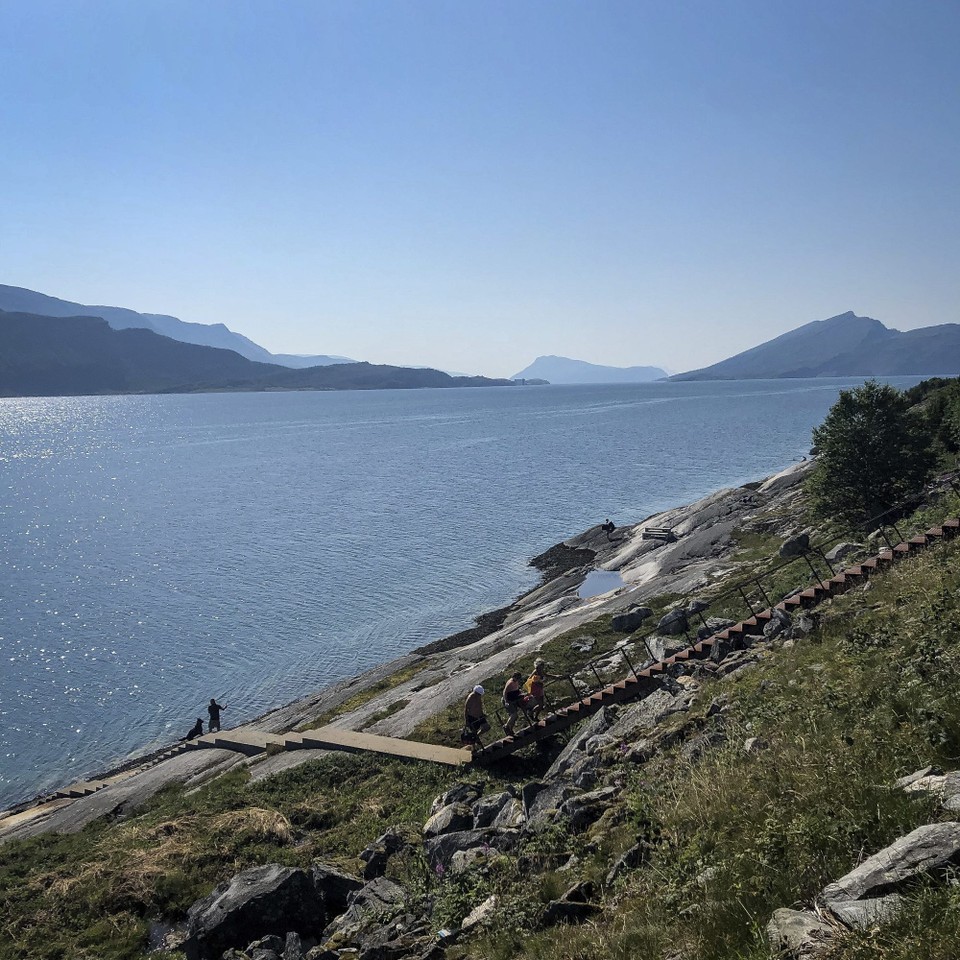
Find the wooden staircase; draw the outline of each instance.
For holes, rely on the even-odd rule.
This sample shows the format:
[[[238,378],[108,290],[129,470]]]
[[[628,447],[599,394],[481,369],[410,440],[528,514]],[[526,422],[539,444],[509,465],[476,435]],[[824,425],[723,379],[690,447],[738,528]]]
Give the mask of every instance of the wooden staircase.
[[[850,566],[828,579],[796,593],[783,601],[709,637],[699,641],[670,657],[657,662],[548,715],[529,727],[474,751],[472,760],[479,765],[494,762],[531,744],[562,732],[608,705],[620,703],[646,696],[660,686],[659,679],[672,665],[709,658],[717,644],[729,644],[733,649],[743,648],[745,637],[763,633],[763,627],[775,617],[775,609],[789,614],[813,607],[829,597],[837,596],[863,582],[872,574],[887,568],[897,560],[957,534],[960,529],[960,519],[949,519],[859,564]]]

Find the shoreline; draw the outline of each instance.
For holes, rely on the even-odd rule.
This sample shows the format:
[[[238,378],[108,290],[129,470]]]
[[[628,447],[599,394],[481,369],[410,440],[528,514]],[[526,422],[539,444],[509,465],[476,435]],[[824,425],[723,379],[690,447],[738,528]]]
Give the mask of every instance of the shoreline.
[[[530,593],[543,587],[552,579],[551,572],[560,569],[564,565],[553,560],[555,550],[559,554],[572,552],[563,541],[527,561],[527,565],[539,570],[541,574],[540,582],[504,606],[480,613],[473,617],[474,625],[460,630],[369,668],[361,673],[335,681],[325,686],[297,696],[282,704],[267,709],[248,720],[222,729],[227,730],[256,726],[278,712],[293,710],[304,704],[339,691],[354,693],[364,690],[364,684],[374,684],[422,658],[438,653],[451,651],[483,639],[498,630],[518,603]],[[135,753],[117,761],[108,763],[81,775],[84,780],[106,780],[139,768],[154,764],[165,754],[182,742],[182,737],[141,753]],[[14,803],[7,807],[0,807],[0,827],[7,816],[21,813],[50,800],[57,792],[67,788],[73,780],[68,780],[61,785]],[[589,551],[578,551],[585,556]]]
[[[496,675],[508,662],[524,656],[560,634],[607,613],[617,612],[658,593],[693,591],[723,567],[731,550],[731,533],[751,515],[769,506],[780,493],[789,492],[812,465],[812,461],[797,463],[760,481],[715,491],[701,499],[617,528],[622,536],[610,541],[599,525],[563,540],[527,562],[541,572],[540,582],[507,605],[475,616],[474,625],[352,676],[307,693],[235,727],[275,733],[302,727],[328,714],[330,725],[404,738],[426,717],[440,712],[483,677]],[[122,783],[169,762],[161,759],[179,740],[99,769],[93,779],[123,778]],[[577,591],[591,569],[618,571],[624,579],[624,586],[596,597],[578,598]],[[7,819],[48,803],[64,786],[0,810],[0,834]],[[678,530],[677,542],[667,545],[642,538],[643,526],[652,521]],[[178,756],[206,756],[212,761],[225,750],[189,751]],[[362,703],[342,712],[342,707],[358,696]]]

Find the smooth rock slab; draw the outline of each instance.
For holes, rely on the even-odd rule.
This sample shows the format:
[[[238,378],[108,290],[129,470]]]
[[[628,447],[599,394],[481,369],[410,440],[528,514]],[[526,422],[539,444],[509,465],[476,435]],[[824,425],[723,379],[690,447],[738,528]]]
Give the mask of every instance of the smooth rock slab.
[[[825,887],[820,896],[830,909],[847,901],[875,898],[894,891],[905,882],[921,875],[939,871],[952,864],[960,863],[960,822],[948,822],[922,826],[877,853],[839,880]]]

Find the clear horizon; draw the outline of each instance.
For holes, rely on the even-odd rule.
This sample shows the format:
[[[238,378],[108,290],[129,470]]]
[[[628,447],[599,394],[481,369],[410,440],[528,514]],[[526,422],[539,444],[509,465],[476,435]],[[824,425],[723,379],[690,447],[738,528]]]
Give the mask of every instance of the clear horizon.
[[[187,322],[222,323],[274,352],[342,355],[361,360],[508,376],[545,354],[614,366],[661,366],[677,372],[706,366],[811,321],[853,310],[901,331],[957,321],[960,193],[956,184],[959,7],[939,3],[813,2],[794,8],[759,2],[667,4],[651,2],[384,2],[158,2],[12,0],[0,7],[0,30],[13,39],[2,62],[0,281],[71,301],[174,315]]]

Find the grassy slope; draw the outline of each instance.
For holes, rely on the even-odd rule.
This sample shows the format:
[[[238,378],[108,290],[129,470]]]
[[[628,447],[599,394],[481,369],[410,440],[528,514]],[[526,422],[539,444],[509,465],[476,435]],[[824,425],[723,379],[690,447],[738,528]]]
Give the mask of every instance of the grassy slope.
[[[553,958],[686,957],[704,959],[766,957],[762,929],[774,908],[805,903],[825,884],[894,838],[937,815],[927,800],[906,798],[888,788],[896,777],[931,762],[952,768],[960,751],[960,668],[958,544],[947,544],[824,606],[824,626],[815,637],[771,654],[750,671],[707,684],[695,711],[708,734],[717,721],[704,715],[711,698],[728,698],[723,718],[727,742],[695,760],[682,747],[639,768],[625,764],[615,770],[622,787],[620,802],[588,835],[574,836],[559,825],[527,843],[517,856],[496,858],[458,877],[431,876],[416,856],[391,864],[417,896],[432,895],[434,926],[454,925],[490,892],[502,897],[497,934],[462,948],[462,956]],[[450,783],[446,769],[369,757],[340,755],[317,761],[251,786],[245,772],[229,774],[189,797],[172,790],[130,821],[94,824],[79,835],[0,845],[0,958],[129,958],[141,956],[150,919],[181,916],[190,902],[243,867],[264,861],[304,865],[319,857],[358,870],[357,853],[389,824],[404,823],[416,830],[427,816],[430,800]],[[960,895],[952,889],[919,891],[907,915],[889,930],[850,938],[834,950],[838,959],[960,956]],[[595,921],[575,929],[535,930],[539,906],[582,877],[602,885],[610,862],[639,838],[648,846],[647,862],[602,891],[604,910]],[[530,758],[501,773],[519,783],[535,775],[547,760]],[[603,619],[585,631],[607,650],[617,638]],[[770,750],[748,757],[741,749],[746,736],[763,736]],[[566,669],[570,638],[559,638],[549,656]],[[757,560],[764,544],[744,541],[744,559]],[[573,869],[557,870],[574,854]]]
[[[723,718],[728,743],[692,760],[682,748],[634,772],[625,769],[620,815],[590,838],[602,845],[580,872],[599,876],[618,847],[624,850],[639,838],[651,840],[648,862],[607,892],[603,918],[582,928],[526,933],[488,940],[479,954],[494,957],[570,958],[689,957],[705,960],[770,956],[762,931],[774,908],[807,904],[826,883],[844,874],[861,859],[919,825],[939,818],[929,799],[908,797],[889,788],[895,778],[930,763],[956,768],[960,747],[960,566],[960,546],[954,542],[904,564],[871,585],[827,605],[823,627],[815,639],[769,655],[747,674],[711,684],[701,699],[701,716],[712,697],[728,697],[729,707]],[[960,892],[952,888],[917,890],[909,913],[888,929],[848,937],[834,948],[833,958],[960,957]],[[747,755],[741,745],[750,736],[760,736],[771,744],[765,752]]]

